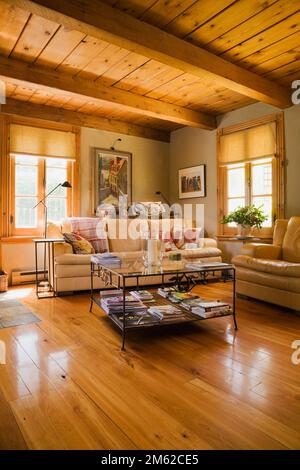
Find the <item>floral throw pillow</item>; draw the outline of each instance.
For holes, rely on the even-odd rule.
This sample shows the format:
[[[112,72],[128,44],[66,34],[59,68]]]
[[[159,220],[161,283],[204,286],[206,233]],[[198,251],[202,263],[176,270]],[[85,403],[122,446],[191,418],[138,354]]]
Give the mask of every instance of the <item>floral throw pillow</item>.
[[[186,229],[184,233],[184,237],[185,243],[194,243],[198,245],[199,243],[199,239],[201,234],[201,230],[198,228],[189,228],[191,229]]]
[[[164,247],[164,251],[167,252],[178,250],[173,240],[172,235],[170,232],[160,232],[159,235],[159,239],[163,241]]]
[[[172,237],[173,235],[173,240],[175,244],[178,249],[184,249],[186,244],[187,245],[192,244],[199,246],[199,242],[201,233],[201,230],[198,228],[192,228],[188,229],[185,229],[184,232],[180,230],[174,231],[173,232]]]
[[[185,241],[183,233],[181,230],[173,230],[172,237],[174,243],[177,249],[183,249],[185,244]]]
[[[94,248],[93,247],[90,242],[82,237],[78,234],[77,234],[73,232],[71,233],[63,233],[64,239],[66,242],[72,245],[73,252],[76,254],[91,254],[95,252]]]

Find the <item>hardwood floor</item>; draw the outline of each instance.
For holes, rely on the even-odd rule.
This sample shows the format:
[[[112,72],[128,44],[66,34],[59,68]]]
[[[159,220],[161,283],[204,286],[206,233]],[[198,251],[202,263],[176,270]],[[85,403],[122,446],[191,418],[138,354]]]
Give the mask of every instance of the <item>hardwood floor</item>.
[[[0,417],[5,412],[10,419],[0,423],[0,448],[56,449],[300,449],[300,367],[291,363],[291,343],[300,337],[300,317],[296,314],[264,303],[238,299],[237,304],[239,330],[235,333],[230,317],[201,322],[196,324],[131,334],[128,338],[126,352],[120,352],[120,334],[95,305],[92,314],[88,314],[89,300],[87,294],[37,301],[32,287],[10,290],[7,295],[18,298],[34,310],[41,319],[40,323],[0,330],[0,339],[6,343],[7,363],[0,366]],[[230,299],[230,284],[198,287],[197,291],[207,298]]]

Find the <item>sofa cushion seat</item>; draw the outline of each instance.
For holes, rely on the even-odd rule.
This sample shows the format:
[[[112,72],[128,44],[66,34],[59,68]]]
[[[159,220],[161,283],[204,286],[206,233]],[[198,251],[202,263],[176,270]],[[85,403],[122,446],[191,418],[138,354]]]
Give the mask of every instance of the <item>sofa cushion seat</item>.
[[[55,263],[58,265],[89,265],[91,260],[91,254],[68,254],[58,255],[60,256],[55,257]],[[118,256],[123,259],[131,260],[134,261],[142,257],[142,251],[136,251],[134,252],[113,252],[109,254]]]
[[[222,253],[221,250],[215,247],[203,247],[205,248],[201,248],[187,249],[179,250],[183,258],[200,258],[221,257]],[[177,251],[173,251],[170,253],[178,253],[178,249]]]
[[[300,278],[300,263],[294,263],[282,260],[275,260],[255,258],[245,255],[239,255],[234,257],[232,261],[235,266],[239,266],[257,271],[279,276],[295,277]]]
[[[181,253],[183,259],[216,258],[221,257],[221,251],[217,248],[208,247],[206,248],[198,248],[192,249],[176,250],[165,253],[167,258],[172,253],[176,254]],[[55,261],[56,265],[89,265],[91,256],[90,254],[79,254],[65,253],[55,257]],[[140,251],[133,251],[129,252],[114,252],[110,254],[119,256],[120,258],[134,260],[141,258],[142,252]]]
[[[300,294],[300,277],[292,277],[277,275],[271,275],[268,273],[256,271],[252,269],[248,269],[244,267],[239,266],[237,269],[237,276],[238,282],[241,281],[249,283],[252,285],[258,285],[265,286],[281,291],[295,292]]]
[[[89,254],[76,254],[66,253],[55,257],[55,264],[58,265],[89,265],[90,263],[91,255]]]

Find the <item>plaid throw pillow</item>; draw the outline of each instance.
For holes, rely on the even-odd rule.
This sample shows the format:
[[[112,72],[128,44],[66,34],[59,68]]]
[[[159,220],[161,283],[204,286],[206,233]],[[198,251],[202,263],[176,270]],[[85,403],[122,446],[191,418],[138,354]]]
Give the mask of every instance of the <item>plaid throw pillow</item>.
[[[81,236],[90,242],[94,249],[96,253],[103,253],[109,251],[109,246],[107,237],[107,233],[105,229],[105,221],[98,218],[88,217],[69,218],[72,228],[72,232],[77,234]]]

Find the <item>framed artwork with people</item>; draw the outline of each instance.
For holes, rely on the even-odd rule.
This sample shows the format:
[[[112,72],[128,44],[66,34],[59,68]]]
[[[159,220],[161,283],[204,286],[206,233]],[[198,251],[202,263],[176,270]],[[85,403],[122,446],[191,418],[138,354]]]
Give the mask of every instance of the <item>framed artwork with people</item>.
[[[202,197],[206,197],[206,165],[202,164],[197,166],[181,169],[178,172],[179,194],[179,199],[195,198]]]

